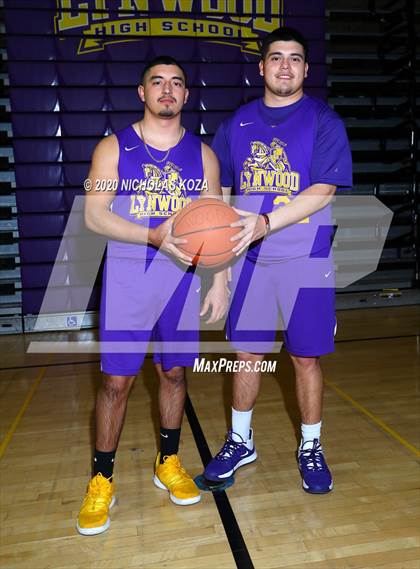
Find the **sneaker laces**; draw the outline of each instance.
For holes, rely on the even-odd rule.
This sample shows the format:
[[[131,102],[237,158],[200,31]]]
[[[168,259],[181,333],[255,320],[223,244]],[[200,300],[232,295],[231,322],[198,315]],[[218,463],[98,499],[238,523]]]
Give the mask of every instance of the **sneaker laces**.
[[[89,508],[94,511],[99,510],[105,506],[110,497],[111,487],[109,480],[99,473],[94,477],[93,477],[89,484],[86,496],[84,501],[89,502]]]
[[[184,481],[187,477],[189,479],[190,477],[185,469],[181,464],[179,459],[177,455],[165,455],[163,458],[163,462],[162,466],[166,466],[166,470],[170,470],[170,476],[168,480],[168,484]]]
[[[217,460],[227,460],[232,458],[238,447],[238,445],[244,445],[246,442],[238,442],[233,440],[232,436],[233,432],[229,432],[226,440],[223,446],[215,458]]]
[[[318,439],[314,439],[312,447],[307,449],[301,448],[299,451],[299,458],[302,458],[305,462],[305,466],[308,470],[315,471],[324,470],[324,459],[323,455],[322,446]]]

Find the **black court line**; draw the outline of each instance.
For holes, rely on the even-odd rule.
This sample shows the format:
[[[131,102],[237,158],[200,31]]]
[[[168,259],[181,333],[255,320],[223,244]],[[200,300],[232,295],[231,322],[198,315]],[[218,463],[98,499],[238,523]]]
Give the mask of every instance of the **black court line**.
[[[420,335],[417,333],[415,334],[400,335],[388,336],[368,337],[364,338],[357,338],[347,339],[335,340],[334,344],[335,343],[349,343],[354,342],[371,341],[386,340],[391,339],[414,338],[418,337]]]
[[[215,501],[235,562],[238,569],[254,569],[253,563],[226,493],[225,491],[212,493]],[[185,405],[185,410],[194,438],[199,453],[204,467],[211,459],[212,456],[191,401],[187,393]]]
[[[45,367],[55,367],[69,365],[79,365],[93,363],[99,363],[100,361],[98,358],[97,360],[81,361],[71,362],[55,363],[33,364],[20,366],[16,366],[0,368],[0,372],[10,370],[14,370],[27,369]]]
[[[69,365],[80,365],[92,363],[98,363],[101,361],[99,360],[78,361],[74,362],[52,363],[43,363],[26,365],[20,366],[16,366],[6,367],[0,368],[0,372],[5,371],[12,370],[27,369],[43,367],[55,367]],[[352,342],[373,341],[393,339],[411,338],[415,338],[419,336],[419,334],[409,334],[405,335],[385,336],[374,337],[358,338],[335,340],[335,343],[348,343]]]

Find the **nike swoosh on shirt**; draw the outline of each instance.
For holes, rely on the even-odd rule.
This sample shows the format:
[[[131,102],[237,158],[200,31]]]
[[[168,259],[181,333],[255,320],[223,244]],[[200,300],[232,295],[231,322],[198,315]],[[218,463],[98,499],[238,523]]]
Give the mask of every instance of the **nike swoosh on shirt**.
[[[254,121],[248,122],[243,123],[241,120],[240,125],[240,127],[243,127],[249,125],[254,124]]]
[[[139,147],[141,145],[135,145],[137,146],[129,147],[125,146],[124,149],[128,152],[134,149]]]

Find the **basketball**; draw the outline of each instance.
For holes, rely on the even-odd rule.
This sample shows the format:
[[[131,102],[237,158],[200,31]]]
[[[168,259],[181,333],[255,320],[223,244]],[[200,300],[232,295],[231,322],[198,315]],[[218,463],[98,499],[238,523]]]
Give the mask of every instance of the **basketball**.
[[[240,227],[230,227],[231,223],[238,221],[240,217],[231,206],[220,200],[211,198],[202,198],[187,205],[175,219],[173,229],[173,235],[179,238],[188,239],[187,243],[177,245],[180,250],[193,257],[193,264],[209,268],[217,267],[228,263],[235,255],[232,250],[236,243],[229,240],[242,229]]]

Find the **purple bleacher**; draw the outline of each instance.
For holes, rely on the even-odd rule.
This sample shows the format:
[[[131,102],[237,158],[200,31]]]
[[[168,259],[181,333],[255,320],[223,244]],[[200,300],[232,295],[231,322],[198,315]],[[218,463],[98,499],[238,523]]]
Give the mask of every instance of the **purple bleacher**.
[[[51,60],[54,53],[54,37],[50,36],[36,35],[38,36],[31,35],[26,37],[21,35],[17,36],[10,36],[6,36],[6,48],[9,61],[18,60]]]
[[[259,68],[257,64],[253,62],[244,63],[242,69],[242,85],[250,87],[256,87],[261,86],[262,88],[264,84],[263,79],[260,74]]]
[[[42,61],[21,62],[13,61],[8,65],[8,69],[11,85],[40,85],[45,86],[57,84],[58,75],[57,75],[56,62]]]
[[[243,87],[243,103],[248,103],[254,100],[263,96],[264,92],[264,88],[262,87]]]
[[[76,87],[59,87],[59,93],[60,109],[64,111],[100,111],[104,108],[106,95],[106,87],[83,87],[83,89]]]
[[[25,288],[22,300],[22,309],[24,314],[38,314],[40,310],[45,294],[45,288]],[[48,306],[50,312],[55,313],[65,312],[70,303],[69,299],[70,293],[69,286],[65,287],[57,287],[48,290]]]
[[[48,139],[44,140],[34,139],[23,139],[15,138],[13,141],[13,145],[15,162],[56,162],[59,157],[61,148],[60,139]]]
[[[200,60],[203,62],[236,62],[240,63],[242,60],[242,56],[241,51],[238,46],[233,44],[229,46],[225,44],[221,45],[208,41],[203,41],[199,43],[198,49]]]
[[[322,21],[325,20],[325,15],[323,14],[316,16],[312,16],[306,12],[303,17],[294,15],[287,18],[287,25],[300,31],[307,40],[311,42],[314,40],[322,40],[324,37],[324,29],[325,27]],[[316,3],[307,3],[309,6]]]
[[[18,87],[10,86],[10,96],[12,112],[21,111],[45,111],[43,112],[53,111],[57,104],[58,98],[58,89],[54,87]]]
[[[31,288],[46,287],[48,283],[54,266],[54,286],[65,286],[69,281],[69,268],[68,263],[44,263],[36,264],[33,263],[29,264],[23,264],[21,267],[22,286]]]
[[[195,63],[183,63],[181,64],[185,71],[187,78],[187,87],[191,87],[197,85],[198,79],[198,72],[199,66]]]
[[[101,139],[102,137],[90,138],[73,138],[75,139],[66,138],[62,138],[63,160],[70,162],[90,161],[95,147]]]
[[[112,110],[119,111],[134,111],[143,112],[144,104],[140,99],[136,87],[132,86],[133,87],[107,87],[107,93]]]
[[[200,137],[203,143],[208,144],[206,145],[211,146],[214,136],[215,135],[200,135]]]
[[[221,88],[214,87],[200,88],[200,98],[205,110],[234,110],[241,104],[242,98],[242,87]]]
[[[52,213],[50,214],[25,214],[19,215],[18,219],[19,233],[21,238],[40,237],[49,237],[62,236],[64,231],[67,219],[67,215],[62,213]]]
[[[107,62],[106,66],[108,79],[107,83],[113,85],[133,86],[135,89],[139,83],[142,69],[145,65],[143,64],[128,62]]]
[[[85,193],[85,191],[82,186],[74,188],[68,187],[64,187],[64,202],[66,211],[70,212],[73,206],[74,200],[76,197],[80,197],[81,195],[84,199]]]
[[[199,79],[202,86],[241,86],[242,70],[242,63],[203,63],[200,67]]]
[[[82,54],[78,52],[81,45],[81,41],[80,36],[66,37],[64,42],[63,39],[63,35],[56,35],[54,39],[55,43],[54,50],[58,61],[75,61],[79,62],[82,58],[85,61],[102,61],[106,59],[103,48],[101,49],[90,51],[86,51]]]
[[[152,58],[151,55],[151,47],[150,40],[148,37],[147,39],[130,41],[128,45],[126,41],[119,44],[112,44],[106,45],[104,49],[105,57],[107,60],[122,61],[132,60],[136,62],[140,73],[141,69],[145,62]]]
[[[27,8],[21,12],[21,17],[17,18],[14,8],[18,7],[19,0],[7,0],[6,7],[4,13],[6,28],[8,34],[17,34],[28,35],[36,33],[42,36],[53,36],[55,32],[54,27],[54,21],[52,9],[54,10],[50,1],[49,8],[50,12],[37,9],[39,6],[39,1],[37,0],[35,9],[31,10],[35,2],[26,4]]]
[[[184,62],[195,61],[197,58],[197,43],[195,38],[184,38],[184,36],[180,42],[180,38],[165,38],[161,37],[157,38],[155,37],[150,39],[151,50],[150,59],[162,55],[169,55],[173,57],[181,63]],[[170,19],[170,14],[165,15],[165,19]],[[180,14],[174,14],[174,18],[179,18]]]
[[[211,135],[215,133],[218,127],[225,119],[229,117],[231,113],[229,112],[206,111],[206,112],[200,112],[201,122],[205,131],[203,134]]]
[[[62,186],[57,188],[43,189],[16,189],[16,200],[19,213],[34,213],[57,212],[66,211],[66,205],[64,201],[64,194]]]
[[[305,86],[304,90],[306,94],[314,97],[324,101],[326,102],[327,100],[328,95],[327,88],[325,87],[307,87]]]
[[[57,187],[62,185],[62,169],[61,165],[57,164],[39,165],[41,164],[15,164],[15,174],[17,187]]]
[[[100,304],[101,292],[101,287],[99,284],[98,286],[94,286],[91,293],[91,296],[88,303],[87,310],[91,311],[98,310],[99,302]]]
[[[69,113],[62,112],[60,115],[61,127],[63,136],[90,136],[101,137],[105,134],[108,124],[108,117],[106,112],[75,113],[77,112]]]
[[[192,88],[189,88],[189,94],[188,99],[183,108],[183,110],[187,110],[190,111],[195,110],[199,110],[199,98],[200,92],[199,88],[194,87],[190,87]]]
[[[182,114],[181,121],[182,124],[189,132],[198,134],[200,130],[200,112],[185,112]]]
[[[27,113],[12,113],[11,121],[12,123],[13,136],[41,137],[56,136],[60,125],[59,120],[60,117],[58,113],[45,113],[41,114]]]
[[[326,43],[324,39],[321,40],[317,41],[316,40],[312,41],[310,45],[308,57],[308,61],[310,66],[314,63],[326,63]]]
[[[53,238],[37,240],[27,239],[20,239],[19,246],[19,252],[22,263],[34,263],[47,262],[54,263],[61,243],[61,237]]]
[[[60,85],[69,85],[92,86],[104,84],[105,66],[102,61],[86,61],[82,60],[75,62],[58,62],[57,64],[59,81]]]
[[[327,64],[310,64],[308,72],[308,76],[305,80],[304,87],[321,87],[326,86],[327,80]]]
[[[141,112],[113,112],[109,114],[110,126],[113,133],[124,128],[136,122],[141,119]]]
[[[69,287],[68,298],[68,305],[67,310],[74,312],[81,312],[87,310],[97,310],[98,308],[100,297],[100,290],[98,290],[98,287],[92,289],[92,287],[81,286],[73,285]],[[97,302],[96,306],[93,302]]]
[[[82,187],[84,181],[87,177],[89,169],[89,163],[74,163],[63,163],[64,175],[65,183],[72,186],[78,186]]]

